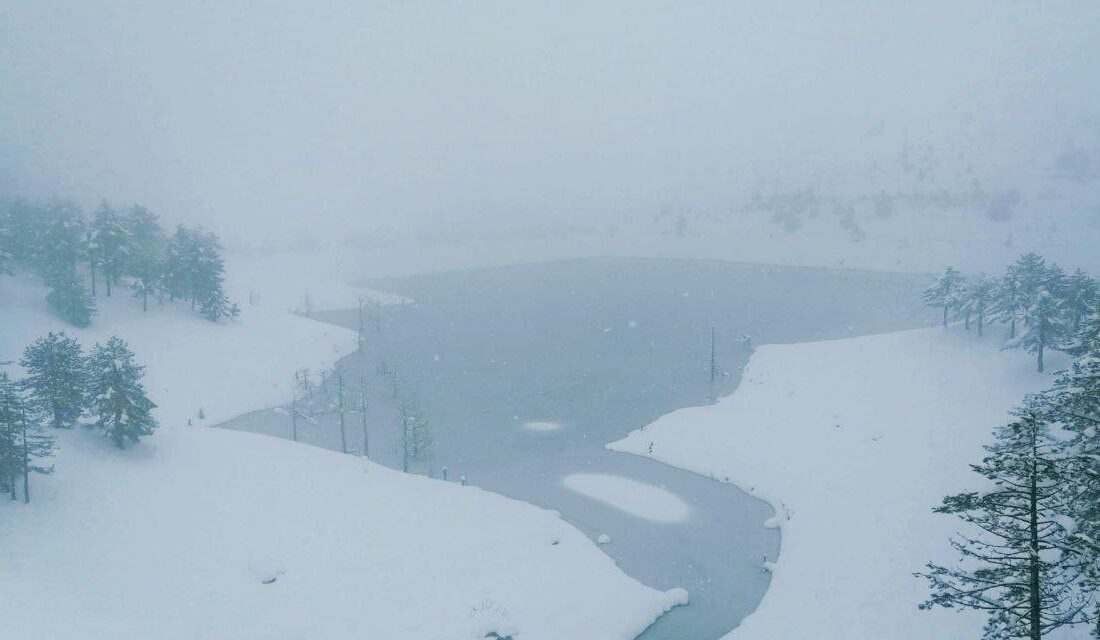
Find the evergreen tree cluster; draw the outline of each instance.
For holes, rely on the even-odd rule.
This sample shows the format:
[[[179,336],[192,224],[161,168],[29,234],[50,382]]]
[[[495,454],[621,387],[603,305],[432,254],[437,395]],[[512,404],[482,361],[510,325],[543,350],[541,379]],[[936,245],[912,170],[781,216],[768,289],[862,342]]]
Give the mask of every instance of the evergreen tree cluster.
[[[997,279],[984,276],[968,277],[949,266],[924,293],[924,301],[927,305],[942,309],[944,327],[952,319],[963,321],[967,331],[975,324],[978,336],[982,335],[986,324],[992,319],[1008,326],[1005,348],[1023,348],[1037,355],[1037,368],[1041,372],[1045,369],[1044,354],[1050,349],[1072,353],[1076,347],[1082,327],[1100,304],[1100,286],[1095,279],[1080,270],[1068,275],[1061,267],[1031,252],[1022,256]]]
[[[930,564],[922,576],[928,580],[933,594],[921,607],[971,608],[988,613],[983,639],[1026,638],[1038,640],[1058,628],[1090,624],[1094,637],[1100,638],[1100,317],[1094,293],[1082,304],[1078,291],[1093,287],[1079,274],[1064,280],[1078,280],[1076,285],[1066,283],[1034,256],[1026,256],[1009,270],[1019,291],[1038,291],[1019,312],[1025,333],[1042,315],[1028,309],[1049,305],[1058,311],[1060,326],[1077,329],[1060,338],[1059,346],[1076,356],[1070,368],[1058,374],[1052,389],[1026,398],[1012,422],[998,429],[983,461],[972,468],[986,479],[989,489],[948,496],[935,511],[958,515],[966,527],[951,543],[961,557],[960,565],[948,567]]]
[[[88,326],[95,313],[94,299],[101,294],[110,297],[121,284],[142,300],[143,310],[147,310],[150,295],[159,301],[166,298],[187,300],[206,317],[214,321],[236,316],[240,309],[228,299],[224,290],[224,261],[218,237],[200,228],[178,227],[170,237],[166,235],[157,216],[146,208],[136,205],[125,211],[117,211],[104,201],[87,219],[78,207],[67,201],[40,203],[18,200],[0,204],[0,274],[12,274],[21,267],[38,273],[49,288],[48,303],[66,321],[78,327]]]
[[[157,406],[148,399],[142,381],[144,367],[135,364],[134,355],[123,340],[115,336],[102,344],[96,344],[86,356],[78,341],[62,332],[50,333],[26,347],[19,362],[26,375],[16,382],[5,372],[0,372],[0,486],[15,499],[20,477],[25,501],[30,500],[29,473],[51,473],[52,467],[45,464],[54,455],[54,439],[50,433],[50,429],[70,429],[88,418],[88,426],[98,429],[119,448],[138,442],[142,436],[151,435],[158,425],[150,411]]]

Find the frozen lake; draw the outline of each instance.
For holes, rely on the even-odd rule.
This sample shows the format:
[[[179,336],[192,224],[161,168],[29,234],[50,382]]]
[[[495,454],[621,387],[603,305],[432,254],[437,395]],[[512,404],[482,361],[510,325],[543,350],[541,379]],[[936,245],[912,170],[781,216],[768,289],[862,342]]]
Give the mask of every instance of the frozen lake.
[[[761,562],[779,554],[779,533],[762,525],[773,514],[770,507],[738,488],[636,456],[608,451],[603,446],[675,409],[707,403],[734,390],[750,351],[743,337],[751,335],[751,344],[799,342],[859,335],[928,325],[936,315],[918,305],[926,276],[666,259],[588,259],[375,280],[364,284],[413,298],[414,304],[389,307],[367,317],[366,348],[338,364],[354,389],[365,379],[371,404],[367,413],[371,459],[400,468],[396,449],[398,422],[391,371],[397,370],[397,396],[419,403],[429,418],[435,441],[428,457],[413,464],[411,471],[459,480],[557,511],[595,541],[605,534],[611,540],[601,546],[628,574],[657,589],[685,587],[692,602],[665,615],[642,636],[647,640],[720,638],[755,608],[769,585]],[[289,436],[289,418],[267,411],[246,415],[223,426]],[[299,424],[299,440],[339,450],[340,436],[334,419]],[[317,313],[319,319],[357,328],[358,310]],[[359,414],[350,414],[347,427],[349,447],[362,448]],[[718,380],[710,381],[711,327],[717,336]]]

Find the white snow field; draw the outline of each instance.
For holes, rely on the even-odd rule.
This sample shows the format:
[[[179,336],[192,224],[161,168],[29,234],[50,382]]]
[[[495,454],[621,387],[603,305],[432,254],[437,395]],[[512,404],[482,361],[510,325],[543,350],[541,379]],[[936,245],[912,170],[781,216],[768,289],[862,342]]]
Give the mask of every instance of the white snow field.
[[[639,518],[655,522],[675,523],[687,520],[691,511],[690,506],[679,496],[665,489],[640,481],[618,475],[594,473],[579,473],[566,476],[562,482],[565,487],[575,492],[601,502]]]
[[[945,495],[980,487],[981,479],[966,466],[980,460],[993,430],[1026,393],[1043,389],[1051,380],[1049,374],[1035,374],[1033,357],[1023,352],[998,350],[1000,327],[993,328],[983,341],[954,328],[919,330],[816,343],[762,346],[752,357],[735,392],[714,405],[684,409],[666,415],[608,447],[642,455],[738,485],[773,504],[782,530],[780,558],[766,560],[775,575],[760,607],[726,638],[733,640],[854,639],[929,640],[979,637],[985,619],[981,614],[917,610],[927,593],[926,582],[911,575],[929,561],[950,562],[955,559],[947,541],[958,525],[955,518],[930,512]],[[1065,363],[1060,359],[1049,364],[1052,371]]]
[[[66,327],[45,308],[43,287],[26,277],[0,277],[0,361],[17,360],[23,345],[50,330],[67,330],[86,346],[115,333],[128,341],[147,371],[146,384],[162,428],[135,448],[119,451],[97,434],[81,429],[62,433],[54,476],[32,476],[32,504],[0,502],[0,618],[4,637],[66,639],[357,639],[458,639],[519,632],[524,640],[574,638],[631,639],[665,610],[687,599],[682,590],[657,592],[628,577],[585,536],[552,513],[475,488],[398,473],[361,459],[265,436],[202,427],[246,411],[286,401],[295,368],[328,365],[354,345],[353,333],[287,313],[287,305],[296,295],[274,271],[240,269],[231,289],[242,304],[241,319],[218,326],[179,305],[152,306],[146,315],[127,291],[99,301],[99,316],[87,331]],[[358,290],[310,291],[320,299],[353,307]],[[247,305],[249,289],[259,305]]]

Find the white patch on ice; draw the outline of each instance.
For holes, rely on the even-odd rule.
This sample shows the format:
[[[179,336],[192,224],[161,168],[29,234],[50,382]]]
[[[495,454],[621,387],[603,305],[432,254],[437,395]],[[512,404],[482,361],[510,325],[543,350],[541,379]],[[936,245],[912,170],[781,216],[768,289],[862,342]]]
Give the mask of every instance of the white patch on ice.
[[[603,533],[598,536],[597,541],[598,544],[603,545],[610,544],[612,540],[609,534]]]
[[[682,522],[690,516],[690,507],[685,501],[675,494],[662,488],[626,477],[607,474],[580,473],[569,475],[562,482],[569,489],[640,518],[656,522]]]
[[[549,432],[556,431],[562,428],[561,423],[550,421],[531,421],[523,424],[522,428],[529,431],[540,432]]]

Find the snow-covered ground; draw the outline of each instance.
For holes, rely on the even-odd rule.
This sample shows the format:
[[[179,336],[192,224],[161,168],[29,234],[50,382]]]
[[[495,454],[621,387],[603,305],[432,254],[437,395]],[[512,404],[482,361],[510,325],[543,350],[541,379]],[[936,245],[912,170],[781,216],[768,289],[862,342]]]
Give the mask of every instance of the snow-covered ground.
[[[683,522],[690,516],[690,506],[679,496],[663,488],[630,478],[608,474],[590,473],[577,473],[565,477],[562,482],[566,488],[645,520],[668,523]]]
[[[1035,373],[1033,356],[1017,351],[999,351],[997,336],[981,340],[956,328],[919,330],[816,343],[762,346],[752,357],[737,391],[713,405],[675,411],[609,447],[639,454],[738,485],[775,505],[783,540],[770,588],[761,604],[730,636],[731,640],[852,639],[932,640],[980,636],[984,616],[943,610],[919,611],[916,606],[928,595],[925,582],[911,575],[929,561],[950,562],[954,556],[947,543],[958,521],[930,511],[946,495],[974,487],[981,481],[966,465],[980,460],[992,430],[1026,394],[1049,385],[1049,375]]]
[[[96,434],[79,429],[61,434],[55,475],[32,478],[32,504],[0,502],[0,613],[5,637],[146,639],[475,638],[490,632],[521,632],[524,639],[633,638],[663,611],[686,600],[684,591],[658,592],[626,576],[592,542],[553,513],[474,488],[397,473],[358,458],[263,436],[200,427],[286,400],[295,368],[329,365],[355,345],[353,333],[289,313],[307,289],[315,306],[353,306],[363,291],[313,278],[320,264],[232,261],[230,290],[243,307],[240,319],[219,326],[179,305],[152,306],[147,314],[125,291],[100,301],[93,327],[77,331],[61,323],[44,305],[45,290],[30,277],[0,277],[0,361],[17,360],[24,345],[50,330],[66,330],[87,346],[116,333],[128,341],[147,371],[146,384],[162,428],[133,449],[118,451]]]

